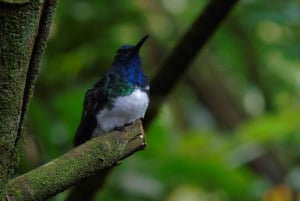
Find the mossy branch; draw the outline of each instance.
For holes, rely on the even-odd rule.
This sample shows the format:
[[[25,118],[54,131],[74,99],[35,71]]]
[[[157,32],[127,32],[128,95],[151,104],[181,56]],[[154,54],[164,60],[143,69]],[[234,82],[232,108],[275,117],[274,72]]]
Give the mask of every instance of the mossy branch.
[[[145,137],[141,121],[137,120],[134,124],[124,128],[124,131],[114,131],[93,139],[71,150],[65,154],[44,165],[39,167],[8,182],[8,195],[11,201],[16,200],[21,201],[40,200],[44,200],[64,190],[85,178],[117,164],[123,159],[137,151],[145,148]]]

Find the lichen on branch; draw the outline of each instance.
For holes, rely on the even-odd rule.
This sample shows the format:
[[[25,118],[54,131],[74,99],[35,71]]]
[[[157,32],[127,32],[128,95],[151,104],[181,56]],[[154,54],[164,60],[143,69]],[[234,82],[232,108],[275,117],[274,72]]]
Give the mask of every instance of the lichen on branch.
[[[8,195],[11,201],[16,200],[20,201],[25,200],[44,200],[60,192],[77,183],[87,177],[95,174],[106,168],[119,164],[120,160],[124,159],[135,152],[145,148],[145,137],[141,121],[138,120],[132,125],[125,127],[123,131],[114,131],[93,139],[71,150],[65,154],[44,165],[41,166],[12,180],[8,184]]]

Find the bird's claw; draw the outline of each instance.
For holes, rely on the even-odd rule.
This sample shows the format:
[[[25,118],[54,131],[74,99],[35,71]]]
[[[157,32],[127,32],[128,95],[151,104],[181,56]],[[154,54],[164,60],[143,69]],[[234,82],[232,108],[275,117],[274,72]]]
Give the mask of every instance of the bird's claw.
[[[126,127],[127,127],[133,124],[134,123],[128,123],[122,126],[118,126],[113,129],[119,131],[121,132],[124,132]]]
[[[120,127],[122,126],[118,127],[115,127],[114,131],[115,130],[120,131],[120,132],[124,131],[124,127]]]

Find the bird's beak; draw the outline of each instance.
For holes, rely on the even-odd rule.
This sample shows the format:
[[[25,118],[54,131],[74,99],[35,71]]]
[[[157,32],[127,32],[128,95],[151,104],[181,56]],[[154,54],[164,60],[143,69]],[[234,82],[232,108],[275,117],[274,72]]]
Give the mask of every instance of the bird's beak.
[[[134,48],[135,52],[138,52],[141,47],[147,39],[149,36],[150,35],[147,35],[145,36],[136,44]]]

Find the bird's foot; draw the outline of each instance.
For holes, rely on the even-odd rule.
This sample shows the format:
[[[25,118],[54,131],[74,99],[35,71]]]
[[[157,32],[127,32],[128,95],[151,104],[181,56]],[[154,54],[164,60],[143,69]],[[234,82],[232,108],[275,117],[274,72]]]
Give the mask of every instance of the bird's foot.
[[[128,123],[123,126],[118,126],[113,129],[118,131],[122,132],[125,131],[125,127],[126,127],[133,124],[135,122],[130,122],[132,123]]]
[[[116,127],[113,129],[121,132],[125,131],[124,130],[124,128],[125,126],[120,127],[122,126],[118,127]]]
[[[133,124],[135,122],[130,122],[132,123],[128,123],[123,126],[126,127]]]

